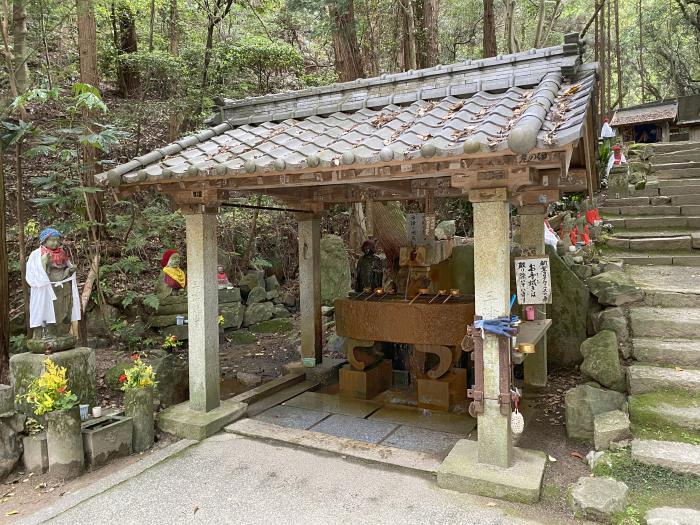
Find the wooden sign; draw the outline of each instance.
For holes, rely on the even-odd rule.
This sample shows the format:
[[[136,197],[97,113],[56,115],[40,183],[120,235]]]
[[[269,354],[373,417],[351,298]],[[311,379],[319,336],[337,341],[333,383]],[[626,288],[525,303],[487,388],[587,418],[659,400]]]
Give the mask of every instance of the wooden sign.
[[[421,213],[410,213],[406,215],[406,229],[408,236],[408,241],[413,247],[425,243],[425,214]]]
[[[528,304],[549,304],[552,302],[550,265],[548,257],[521,257],[515,259],[515,275],[517,296],[519,304],[523,305]]]

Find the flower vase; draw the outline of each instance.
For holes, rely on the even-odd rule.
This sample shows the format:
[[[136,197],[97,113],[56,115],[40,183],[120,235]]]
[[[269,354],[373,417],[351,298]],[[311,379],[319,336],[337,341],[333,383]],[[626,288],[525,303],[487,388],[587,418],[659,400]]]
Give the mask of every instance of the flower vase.
[[[49,473],[53,476],[67,480],[79,476],[84,470],[84,451],[79,408],[76,406],[67,410],[60,410],[46,413],[47,427],[47,444],[49,463]]]
[[[154,417],[153,404],[154,394],[152,386],[143,388],[130,388],[125,391],[124,404],[126,416],[133,418],[133,435],[132,442],[133,452],[141,452],[150,449],[154,442]]]

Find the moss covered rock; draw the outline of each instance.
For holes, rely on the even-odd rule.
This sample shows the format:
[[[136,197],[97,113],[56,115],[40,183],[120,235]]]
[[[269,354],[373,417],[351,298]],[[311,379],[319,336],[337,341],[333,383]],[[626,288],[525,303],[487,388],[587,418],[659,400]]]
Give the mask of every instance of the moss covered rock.
[[[257,342],[257,337],[248,331],[244,330],[239,330],[227,336],[234,344],[238,344],[242,345],[247,344],[252,344]]]
[[[272,318],[274,311],[274,305],[270,302],[265,302],[261,303],[257,303],[247,306],[244,316],[243,326],[250,326]]]
[[[603,330],[582,343],[580,349],[584,359],[581,365],[581,371],[585,377],[592,379],[607,388],[622,392],[626,389],[625,377],[620,363],[617,338],[615,332],[608,330]]]
[[[224,317],[223,326],[224,329],[239,329],[243,323],[244,316],[246,308],[244,305],[239,302],[224,304],[220,308],[220,315]]]
[[[256,333],[278,333],[291,331],[293,327],[291,321],[284,319],[270,319],[272,320],[263,321],[255,324],[250,327],[251,332]]]
[[[565,410],[567,434],[569,438],[592,441],[594,434],[594,417],[598,414],[615,410],[621,410],[627,398],[621,393],[596,387],[587,384],[578,386],[568,391],[565,396]]]
[[[643,298],[643,291],[637,287],[634,281],[628,274],[621,270],[610,270],[589,279],[587,283],[592,294],[596,296],[601,304],[617,306],[638,301]]]
[[[689,442],[695,444],[700,444],[700,398],[696,395],[684,392],[661,391],[634,395],[628,398],[630,419],[635,436],[648,439]]]

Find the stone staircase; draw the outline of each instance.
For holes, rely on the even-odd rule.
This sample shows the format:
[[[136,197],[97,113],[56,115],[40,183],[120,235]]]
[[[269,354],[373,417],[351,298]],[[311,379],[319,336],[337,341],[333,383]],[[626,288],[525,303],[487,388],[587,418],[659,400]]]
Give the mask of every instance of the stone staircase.
[[[632,362],[627,369],[630,420],[635,438],[632,444],[632,457],[641,462],[666,467],[678,472],[700,474],[700,143],[671,143],[656,145],[651,159],[652,173],[644,189],[633,191],[629,197],[607,200],[600,213],[615,229],[604,251],[624,260],[627,265],[626,270],[645,292],[644,301],[630,305],[628,323],[632,346]]]
[[[608,198],[600,211],[606,221],[614,226],[614,234],[608,241],[606,250],[609,254],[622,259],[628,264],[700,266],[700,143],[685,142],[656,145],[651,160],[651,174],[644,189],[631,191],[629,196],[621,198]]]

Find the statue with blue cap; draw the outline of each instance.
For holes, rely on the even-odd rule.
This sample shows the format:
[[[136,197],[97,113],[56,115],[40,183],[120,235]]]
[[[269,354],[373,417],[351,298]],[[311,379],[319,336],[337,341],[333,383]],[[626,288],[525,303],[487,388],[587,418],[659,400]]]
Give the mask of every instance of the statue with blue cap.
[[[81,312],[75,266],[61,246],[61,233],[53,228],[45,228],[39,235],[40,247],[31,252],[27,262],[26,279],[31,288],[30,295],[30,326],[33,330],[33,337],[26,343],[31,352],[48,354],[73,348],[77,340],[70,332],[71,322],[80,320]]]

